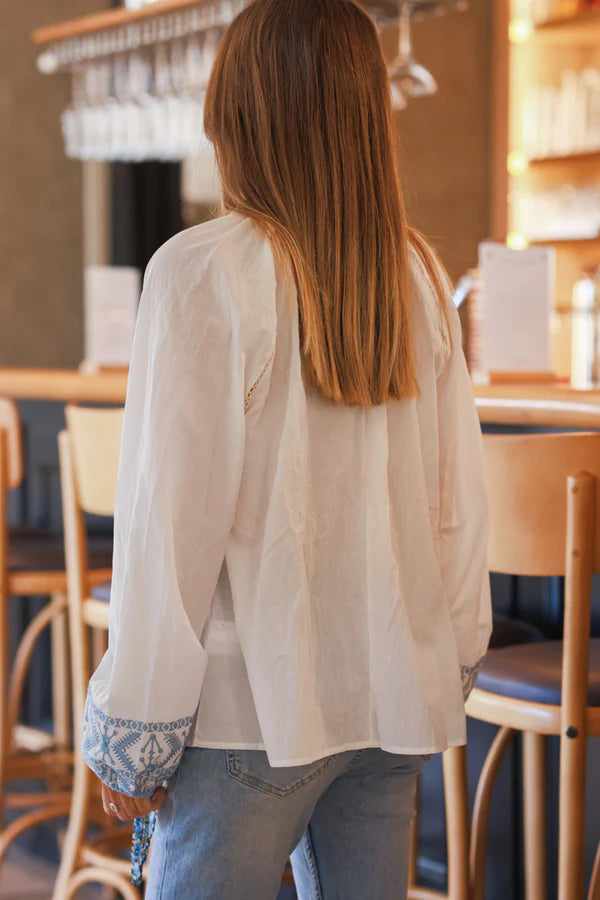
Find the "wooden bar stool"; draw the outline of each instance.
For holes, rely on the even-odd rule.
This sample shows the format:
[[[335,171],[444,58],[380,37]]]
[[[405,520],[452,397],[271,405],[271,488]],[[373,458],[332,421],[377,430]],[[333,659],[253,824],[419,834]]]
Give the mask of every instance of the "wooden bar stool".
[[[418,884],[418,856],[420,809],[420,780],[417,784],[415,807],[417,813],[411,824],[411,840],[409,866],[409,883],[408,900],[433,900],[438,897],[450,900],[468,900],[470,893],[469,852],[469,836],[470,824],[468,804],[468,787],[465,748],[457,748],[447,751],[442,757],[447,841],[448,889],[446,893],[423,887]],[[501,647],[535,642],[543,639],[540,630],[526,622],[513,618],[495,616],[490,648],[495,649]]]
[[[103,583],[92,582],[88,565],[84,512],[105,516],[113,516],[123,414],[122,410],[103,410],[66,407],[67,430],[59,435],[59,450],[67,571],[72,677],[73,722],[76,736],[81,734],[87,685],[91,674],[90,631],[107,633],[109,622],[110,578]],[[53,895],[54,900],[69,900],[83,884],[97,882],[117,890],[126,898],[139,898],[139,892],[129,883],[130,863],[117,853],[129,847],[131,830],[120,826],[104,828],[88,839],[86,834],[88,823],[97,818],[93,802],[97,781],[86,765],[76,738],[74,761],[74,782],[68,829]],[[281,883],[294,884],[289,860]]]
[[[447,843],[448,879],[448,888],[446,892],[420,886],[417,881],[419,826],[419,785],[417,784],[415,807],[417,813],[411,824],[411,840],[409,860],[409,879],[408,900],[469,900],[470,894],[469,861],[469,833],[470,825],[467,772],[465,747],[448,749],[442,756]]]
[[[95,882],[117,890],[125,898],[139,900],[139,894],[129,881],[130,862],[118,854],[129,847],[131,828],[119,826],[104,827],[88,838],[88,826],[95,819],[98,807],[96,778],[86,766],[80,747],[86,691],[91,672],[90,629],[107,635],[108,626],[110,583],[93,586],[90,576],[85,513],[109,517],[113,516],[123,415],[123,409],[90,409],[66,407],[67,430],[59,434],[59,451],[65,544],[67,567],[73,714],[75,739],[73,792],[68,827],[53,895],[54,900],[69,900],[84,884]]]
[[[590,640],[591,575],[600,571],[600,491],[596,485],[600,474],[600,434],[561,434],[522,437],[486,436],[484,440],[492,518],[489,558],[491,571],[534,576],[565,576],[564,641],[544,642],[495,650],[487,655],[466,708],[471,717],[500,726],[480,775],[473,816],[471,839],[472,900],[482,900],[484,891],[486,840],[492,792],[502,759],[517,732],[523,732],[526,900],[546,899],[545,735],[560,735],[559,842],[558,862],[559,900],[577,900],[584,897],[584,850],[586,737],[600,735],[600,640]],[[592,898],[595,889],[593,884],[587,897]]]
[[[8,492],[20,486],[24,475],[21,423],[17,407],[13,402],[0,398],[0,816],[7,810],[24,811],[0,832],[0,866],[11,843],[30,827],[66,814],[69,807],[71,771],[72,764],[66,611],[66,578],[62,540],[31,531],[10,531],[8,523]],[[47,627],[51,630],[52,662],[53,734],[19,724],[19,713],[28,670],[39,638]],[[49,596],[49,601],[28,625],[20,641],[12,669],[9,670],[9,598],[39,596]],[[101,568],[92,576],[96,582],[104,580],[110,569],[110,554],[106,553],[97,562]],[[17,782],[43,781],[48,789],[34,792],[13,790]]]
[[[442,756],[447,840],[448,880],[448,893],[421,887],[418,883],[418,865],[420,802],[420,783],[417,783],[416,814],[411,825],[411,841],[409,871],[409,900],[423,900],[447,897],[451,900],[466,900],[470,893],[469,858],[469,821],[466,758],[464,747],[450,750]],[[516,617],[516,609],[512,615],[494,614],[490,649],[543,640],[543,632],[533,625]]]

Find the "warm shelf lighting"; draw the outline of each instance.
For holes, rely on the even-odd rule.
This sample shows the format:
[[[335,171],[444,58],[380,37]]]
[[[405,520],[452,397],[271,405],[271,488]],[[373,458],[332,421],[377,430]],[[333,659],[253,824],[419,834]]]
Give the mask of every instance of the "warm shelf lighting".
[[[509,25],[509,38],[512,43],[518,44],[527,42],[531,38],[533,29],[530,21],[524,18],[514,18]]]
[[[507,166],[508,172],[512,175],[521,175],[527,170],[528,164],[527,158],[522,151],[513,151],[509,153],[507,160]]]
[[[525,249],[528,245],[528,241],[524,235],[518,232],[510,232],[507,237],[506,243],[508,247],[512,249],[519,250]]]

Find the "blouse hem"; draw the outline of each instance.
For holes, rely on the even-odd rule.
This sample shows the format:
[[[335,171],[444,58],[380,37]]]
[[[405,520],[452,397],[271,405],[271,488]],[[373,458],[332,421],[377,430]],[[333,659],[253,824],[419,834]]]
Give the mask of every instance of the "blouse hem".
[[[402,755],[433,755],[441,753],[450,748],[466,745],[466,738],[457,738],[449,741],[443,746],[432,745],[403,747],[393,746],[373,739],[365,742],[352,742],[319,751],[309,756],[282,760],[272,760],[269,756],[269,763],[273,768],[288,767],[307,765],[333,755],[351,750],[372,749],[378,748],[386,752]],[[264,743],[227,742],[219,741],[195,741],[189,747],[222,750],[254,750],[267,752]]]

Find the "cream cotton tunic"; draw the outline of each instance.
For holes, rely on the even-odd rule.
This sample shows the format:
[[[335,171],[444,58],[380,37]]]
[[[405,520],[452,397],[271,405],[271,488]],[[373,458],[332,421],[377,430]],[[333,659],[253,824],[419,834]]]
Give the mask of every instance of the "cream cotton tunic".
[[[433,753],[465,742],[464,700],[489,641],[491,614],[486,554],[488,515],[479,424],[461,346],[459,318],[448,296],[449,336],[429,279],[413,254],[413,303],[419,396],[369,409],[327,403],[303,378],[296,298],[277,270],[270,245],[251,221],[233,213],[178,234],[156,253],[146,272],[130,370],[117,490],[109,649],[89,685],[82,746],[88,764],[108,786],[132,796],[148,796],[178,767],[185,745],[239,749],[265,749],[272,766],[301,765],[346,749],[374,747],[397,753]]]

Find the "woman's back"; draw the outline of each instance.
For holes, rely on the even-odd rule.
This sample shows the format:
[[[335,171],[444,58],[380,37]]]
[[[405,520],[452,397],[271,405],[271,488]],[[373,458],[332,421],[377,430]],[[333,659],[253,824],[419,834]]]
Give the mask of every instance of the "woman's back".
[[[461,349],[456,314],[449,311],[453,334],[448,336],[439,302],[416,253],[412,254],[413,311],[419,393],[413,398],[373,407],[350,406],[326,401],[303,376],[296,300],[275,263],[269,243],[251,221],[231,215],[180,234],[162,249],[150,265],[141,314],[155,324],[170,321],[169,331],[158,339],[141,327],[134,353],[149,361],[144,368],[133,365],[122,454],[139,453],[140,441],[155,452],[145,465],[146,485],[128,479],[120,483],[118,517],[128,536],[128,554],[116,552],[113,594],[119,596],[133,576],[131,531],[139,520],[140,491],[161,480],[161,466],[174,465],[203,531],[195,533],[189,520],[174,532],[173,559],[180,560],[178,582],[187,615],[172,625],[173,664],[191,670],[199,656],[206,657],[205,680],[186,680],[182,686],[190,710],[200,701],[192,742],[204,746],[266,748],[272,765],[306,763],[347,747],[378,746],[396,753],[430,753],[465,741],[461,667],[468,677],[485,650],[489,634],[489,602],[485,564],[486,502],[475,412]],[[170,392],[164,378],[160,392],[190,429],[185,445],[170,446],[172,433],[146,434],[144,387],[148,371],[163,369],[161,358],[188,358]],[[160,548],[145,546],[138,577],[155,584],[163,578]],[[149,696],[148,718],[155,722],[170,681],[163,654],[160,684]],[[213,357],[226,386],[199,407],[196,399],[209,385]],[[200,453],[203,426],[214,432],[213,420],[220,422],[205,460]],[[210,465],[210,478],[198,494],[198,466]],[[187,658],[185,648],[190,621],[196,635]],[[104,661],[111,680],[119,678],[118,665]],[[101,667],[92,688],[105,678]],[[149,556],[161,567],[154,574]]]
[[[439,266],[425,242],[409,229],[403,204],[385,59],[373,21],[355,0],[254,0],[236,17],[221,42],[205,97],[205,131],[215,147],[226,216],[179,234],[155,255],[146,274],[131,364],[118,480],[109,650],[89,685],[84,728],[85,759],[112,792],[114,806],[149,796],[171,775],[153,856],[147,896],[196,896],[254,900],[273,897],[290,852],[303,897],[405,897],[409,824],[415,779],[425,755],[465,741],[463,691],[468,692],[489,637],[491,613],[486,565],[487,507],[479,426],[460,341],[460,327]]]

